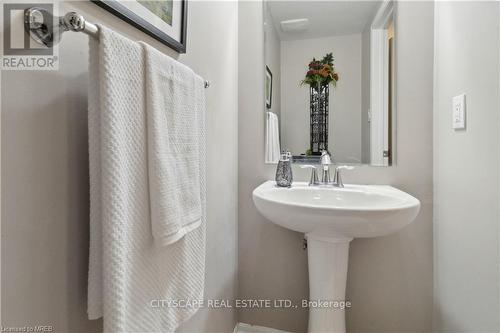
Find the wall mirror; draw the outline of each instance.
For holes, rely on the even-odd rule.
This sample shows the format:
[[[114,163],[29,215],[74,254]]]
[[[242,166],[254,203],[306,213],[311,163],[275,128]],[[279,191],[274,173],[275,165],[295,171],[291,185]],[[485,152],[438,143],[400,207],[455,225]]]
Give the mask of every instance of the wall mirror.
[[[389,0],[381,1],[274,1],[264,1],[264,19],[265,79],[264,85],[266,100],[264,107],[266,127],[265,136],[265,163],[277,163],[281,151],[288,150],[292,153],[294,163],[316,163],[323,150],[330,152],[334,163],[363,164],[378,166],[390,166],[395,160],[395,59],[397,55],[394,36],[397,32],[394,24],[396,12],[394,2]]]

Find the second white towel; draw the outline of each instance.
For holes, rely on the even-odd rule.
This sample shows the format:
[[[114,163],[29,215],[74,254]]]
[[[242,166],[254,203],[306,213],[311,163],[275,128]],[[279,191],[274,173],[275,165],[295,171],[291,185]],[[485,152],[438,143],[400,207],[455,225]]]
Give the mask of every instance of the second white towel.
[[[145,51],[147,128],[148,146],[149,187],[152,230],[156,245],[163,246],[173,243],[201,224],[200,173],[199,163],[200,153],[200,123],[199,119],[203,108],[201,95],[205,92],[200,91],[203,80],[189,68],[142,42]]]
[[[265,163],[277,163],[280,157],[279,127],[279,121],[277,115],[272,112],[267,112],[266,117],[266,130]]]

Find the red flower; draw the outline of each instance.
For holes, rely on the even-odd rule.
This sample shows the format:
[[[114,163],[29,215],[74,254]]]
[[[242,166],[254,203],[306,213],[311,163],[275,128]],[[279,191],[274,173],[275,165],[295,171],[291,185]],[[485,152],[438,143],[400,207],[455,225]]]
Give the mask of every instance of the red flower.
[[[309,69],[320,69],[321,67],[321,63],[318,61],[311,61],[309,64]]]

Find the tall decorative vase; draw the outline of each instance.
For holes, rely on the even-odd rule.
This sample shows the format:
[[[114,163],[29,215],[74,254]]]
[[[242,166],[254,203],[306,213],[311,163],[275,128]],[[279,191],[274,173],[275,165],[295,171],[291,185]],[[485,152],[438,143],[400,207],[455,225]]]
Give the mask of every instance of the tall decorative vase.
[[[329,90],[329,84],[319,84],[315,86],[311,85],[310,88],[310,150],[313,155],[321,155],[322,150],[328,150],[328,112]]]

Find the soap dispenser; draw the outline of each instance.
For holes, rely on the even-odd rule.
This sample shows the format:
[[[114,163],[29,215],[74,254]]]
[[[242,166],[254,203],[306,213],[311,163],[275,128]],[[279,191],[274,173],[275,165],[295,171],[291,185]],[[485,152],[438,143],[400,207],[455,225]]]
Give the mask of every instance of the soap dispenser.
[[[291,152],[287,151],[281,154],[277,167],[275,180],[278,187],[290,187],[293,181],[293,177],[291,165],[292,157]]]

